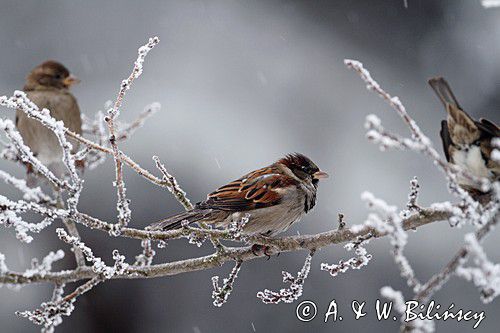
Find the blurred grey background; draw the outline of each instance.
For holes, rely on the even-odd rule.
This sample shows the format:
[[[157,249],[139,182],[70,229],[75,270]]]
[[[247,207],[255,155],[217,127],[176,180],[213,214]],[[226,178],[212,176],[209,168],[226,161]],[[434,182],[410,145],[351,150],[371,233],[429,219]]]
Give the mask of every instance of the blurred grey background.
[[[73,90],[84,113],[90,116],[103,109],[104,101],[114,98],[122,79],[129,74],[138,47],[157,34],[162,42],[148,55],[143,74],[128,93],[120,119],[133,120],[147,103],[159,101],[163,109],[121,147],[145,168],[155,170],[150,156],[158,154],[194,201],[202,200],[207,192],[249,171],[270,163],[287,152],[304,152],[334,177],[321,184],[317,208],[287,234],[321,232],[336,227],[337,213],[345,213],[348,224],[362,223],[367,213],[359,194],[366,189],[402,208],[406,202],[409,180],[417,175],[421,185],[420,203],[451,200],[440,172],[424,157],[408,152],[382,152],[364,139],[363,118],[372,112],[382,118],[385,127],[405,135],[409,133],[396,114],[379,97],[367,91],[358,76],[344,67],[343,58],[359,59],[389,92],[400,97],[412,115],[440,149],[438,129],[445,112],[425,82],[433,75],[443,75],[449,80],[463,106],[475,117],[486,116],[499,123],[500,51],[500,9],[483,9],[478,1],[430,1],[402,0],[386,1],[104,1],[0,1],[0,94],[9,94],[23,86],[25,75],[36,65],[49,58],[59,60],[83,81]],[[334,278],[319,270],[320,262],[332,263],[352,256],[339,245],[323,249],[315,257],[302,299],[315,300],[321,312],[313,322],[303,323],[294,318],[296,304],[264,305],[256,296],[257,290],[282,288],[281,270],[297,273],[307,253],[292,253],[244,264],[229,301],[221,308],[213,308],[210,278],[214,275],[226,276],[233,265],[211,270],[151,280],[107,281],[79,299],[73,315],[58,328],[58,332],[254,332],[313,332],[340,331],[376,332],[397,331],[399,322],[376,322],[373,308],[381,287],[388,284],[412,297],[392,260],[387,239],[370,242],[368,249],[374,257],[369,266]],[[451,258],[471,228],[452,229],[444,222],[411,232],[406,252],[421,280],[426,280]],[[133,212],[132,226],[141,228],[154,221],[183,209],[170,194],[126,170],[125,178]],[[68,257],[54,269],[70,268],[74,263],[67,246],[56,239],[53,226],[28,245],[19,244],[10,228],[0,231],[0,252],[6,253],[8,266],[19,271],[28,267],[31,257],[42,257],[51,250],[65,248]],[[16,291],[0,288],[0,320],[2,332],[31,332],[39,329],[14,315],[15,310],[32,309],[51,296],[51,285],[34,285]],[[116,219],[113,162],[109,160],[100,169],[87,172],[80,209],[112,222]],[[455,277],[433,298],[445,307],[454,302],[458,308],[487,311],[478,333],[498,330],[500,303],[482,304],[475,286]],[[115,247],[125,252],[131,262],[140,249],[140,242],[110,238],[105,234],[82,229],[83,240],[108,262]],[[156,263],[209,253],[209,245],[199,249],[180,239],[157,251]],[[345,321],[325,324],[322,317],[331,299],[336,299]],[[436,322],[438,332],[471,331],[472,322]],[[367,300],[369,315],[355,322],[349,304],[353,300]],[[500,261],[498,232],[485,242],[491,260]],[[6,161],[0,161],[0,167],[21,177],[24,172]],[[18,193],[1,183],[1,194],[16,198]],[[1,109],[1,116],[13,117],[12,111]]]

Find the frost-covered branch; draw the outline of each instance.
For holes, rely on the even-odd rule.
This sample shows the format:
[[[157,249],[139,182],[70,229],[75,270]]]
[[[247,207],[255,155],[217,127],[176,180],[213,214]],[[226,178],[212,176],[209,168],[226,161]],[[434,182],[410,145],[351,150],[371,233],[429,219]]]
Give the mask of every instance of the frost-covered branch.
[[[194,208],[190,201],[187,197],[185,192],[179,185],[175,177],[170,174],[167,170],[165,166],[160,160],[158,156],[152,156],[156,166],[163,176],[163,183],[167,184],[167,188],[175,197],[182,205],[186,210],[190,210]]]
[[[219,286],[219,276],[213,276],[212,279],[213,288],[212,297],[214,299],[213,304],[217,307],[221,307],[225,303],[226,303],[228,298],[232,291],[234,283],[241,268],[242,261],[237,261],[228,278],[224,278],[222,286]]]
[[[224,252],[217,252],[210,255],[148,266],[130,266],[124,275],[112,277],[123,279],[152,278],[174,275],[219,267],[223,263],[233,261],[248,261],[267,256],[263,253],[254,253],[251,246],[245,247],[227,247]],[[313,235],[306,235],[270,238],[255,236],[248,241],[270,246],[268,254],[272,255],[280,253],[299,251],[309,251],[333,245],[353,242],[368,235],[373,238],[384,237],[388,233],[379,233],[371,227],[365,225],[360,227],[356,226],[339,230],[333,230]],[[28,279],[21,274],[11,271],[7,274],[0,277],[0,284],[16,284],[21,285],[40,282],[63,283],[73,282],[85,279],[91,279],[97,275],[89,266],[74,270],[57,272],[41,276],[36,275]],[[414,215],[403,221],[403,230],[412,230],[433,223],[447,219],[451,214],[446,211],[440,211],[432,209],[424,209],[420,215]],[[160,233],[130,230],[127,236],[126,231],[125,227],[120,237],[140,238],[149,234],[157,240],[162,238]],[[225,233],[219,231],[219,236]]]
[[[32,188],[27,185],[25,179],[19,179],[13,176],[2,170],[0,170],[0,178],[7,184],[11,185],[23,193],[23,199],[27,201],[31,201],[37,203],[42,203],[55,204],[55,201],[48,195],[43,192],[39,186]]]
[[[405,317],[407,306],[405,303],[405,300],[402,293],[393,289],[389,285],[381,288],[380,292],[382,296],[390,301],[394,304],[394,309],[400,314],[402,323],[401,327],[402,331],[405,331],[417,333],[432,333],[435,329],[435,325],[434,321],[430,320],[425,320],[418,318],[414,319],[410,324],[406,325],[405,326],[403,318]]]
[[[356,256],[349,259],[345,261],[340,260],[338,264],[333,264],[321,263],[320,269],[324,271],[328,271],[332,277],[336,277],[340,273],[345,273],[349,268],[354,269],[360,269],[368,264],[372,258],[372,255],[368,253],[366,249],[362,244],[368,243],[368,239],[363,239],[363,237],[359,237],[359,239],[351,243],[347,243],[344,247],[349,251],[354,250]],[[368,234],[368,238],[370,238],[372,234]]]
[[[117,194],[118,198],[117,205],[119,228],[126,227],[131,219],[131,211],[129,207],[129,201],[126,197],[126,190],[123,178],[122,159],[118,149],[115,122],[116,118],[119,114],[122,102],[127,90],[129,90],[134,80],[142,74],[143,70],[143,63],[150,50],[159,43],[159,37],[154,37],[149,39],[147,44],[139,48],[138,53],[138,57],[134,64],[133,70],[128,78],[122,81],[116,100],[112,108],[108,109],[108,114],[105,118],[108,128],[110,138],[109,139],[113,153],[113,157],[115,162],[116,178],[115,185],[117,189]]]
[[[314,254],[315,250],[313,249],[306,258],[302,269],[298,272],[296,277],[286,271],[282,271],[283,277],[283,282],[291,285],[287,288],[283,288],[278,292],[267,289],[257,292],[257,297],[261,299],[263,303],[268,304],[277,304],[281,302],[287,303],[291,303],[298,299],[302,295],[303,291],[303,286],[306,279],[310,271],[312,258]]]
[[[56,283],[56,287],[52,300],[41,304],[41,308],[31,311],[17,311],[17,315],[28,319],[32,322],[38,325],[43,325],[45,330],[49,330],[62,322],[62,316],[70,316],[74,308],[74,304],[77,298],[90,290],[103,281],[125,273],[129,266],[125,261],[125,257],[116,250],[113,251],[113,258],[115,262],[113,266],[107,266],[99,257],[95,257],[91,249],[78,239],[67,234],[64,229],[58,228],[56,231],[59,238],[69,244],[76,246],[83,252],[86,257],[87,261],[92,262],[92,271],[97,275],[78,287],[71,293],[62,297],[64,283]],[[49,263],[58,258],[51,258]],[[51,254],[52,257],[57,255]]]
[[[1,195],[0,196],[0,224],[8,228],[13,227],[16,232],[16,237],[22,242],[29,243],[33,240],[32,236],[28,235],[28,232],[34,233],[38,233],[50,225],[55,218],[61,218],[68,215],[68,211],[52,208],[48,208],[45,206],[32,201],[28,202],[23,200],[16,201],[12,201]],[[20,215],[28,212],[33,212],[43,216],[43,220],[38,223],[30,223],[23,220]]]
[[[488,303],[500,294],[500,264],[495,264],[488,260],[487,256],[475,235],[471,233],[465,236],[466,248],[476,267],[465,267],[461,266],[457,267],[456,274],[461,277],[469,281],[472,281],[479,289],[483,302]]]
[[[138,128],[142,127],[145,123],[147,119],[159,111],[161,107],[160,103],[155,102],[146,106],[137,118],[132,122],[128,124],[122,124],[118,123],[117,134],[116,140],[121,141],[125,140],[131,137]]]
[[[395,206],[391,206],[381,199],[373,197],[375,196],[367,191],[362,194],[362,200],[366,202],[369,208],[375,212],[369,215],[365,223],[373,227],[381,232],[387,232],[393,247],[393,257],[400,270],[401,276],[406,280],[408,285],[414,290],[417,291],[420,289],[421,285],[415,276],[415,273],[408,260],[403,252],[406,245],[408,237],[403,227],[402,222],[403,221]]]

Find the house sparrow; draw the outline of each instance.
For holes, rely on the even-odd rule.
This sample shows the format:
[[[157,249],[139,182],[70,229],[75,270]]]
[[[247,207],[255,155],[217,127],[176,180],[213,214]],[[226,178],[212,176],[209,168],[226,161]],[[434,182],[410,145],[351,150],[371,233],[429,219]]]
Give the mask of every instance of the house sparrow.
[[[272,236],[286,230],[293,224],[301,219],[315,205],[317,188],[320,179],[327,178],[328,174],[322,171],[307,157],[301,154],[295,153],[287,156],[268,166],[249,173],[209,194],[206,200],[196,204],[193,210],[178,214],[158,222],[150,226],[150,230],[170,230],[179,228],[185,223],[204,222],[218,227],[227,228],[231,222],[239,220],[249,213],[249,221],[243,226],[242,234],[258,234],[266,236]]]
[[[429,83],[444,105],[448,115],[446,120],[441,121],[441,131],[440,133],[446,158],[449,163],[454,164],[466,170],[474,176],[487,178],[491,181],[497,181],[500,177],[500,164],[491,159],[492,146],[491,141],[493,138],[500,137],[500,128],[489,120],[483,119],[476,121],[469,116],[462,108],[458,102],[446,80],[441,77],[429,79]],[[476,185],[463,177],[459,177],[458,182],[462,187],[470,192],[478,193],[482,193],[481,189]]]
[[[55,61],[49,60],[34,68],[27,77],[25,85],[23,89],[26,93],[29,99],[37,105],[40,109],[47,108],[54,119],[63,121],[64,125],[72,131],[79,134],[82,134],[82,124],[79,107],[75,98],[68,90],[74,84],[80,82],[77,78],[70,74],[66,67]],[[61,174],[62,170],[62,150],[59,144],[57,137],[48,129],[35,120],[28,118],[26,114],[20,110],[17,110],[16,117],[16,126],[22,137],[25,144],[30,147],[35,156],[45,165],[50,169],[57,174]],[[70,139],[73,149],[73,153],[77,151],[79,145],[77,141]],[[32,171],[28,164],[28,174]]]

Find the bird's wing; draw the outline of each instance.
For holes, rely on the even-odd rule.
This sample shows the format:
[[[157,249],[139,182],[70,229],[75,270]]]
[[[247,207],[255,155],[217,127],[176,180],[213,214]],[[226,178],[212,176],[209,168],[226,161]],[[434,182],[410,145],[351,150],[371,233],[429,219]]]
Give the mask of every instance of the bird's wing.
[[[478,123],[477,121],[476,125],[481,131],[485,132],[486,136],[493,137],[500,137],[500,128],[495,124],[487,119],[481,118]]]
[[[207,196],[207,200],[197,204],[197,208],[206,209],[214,209],[230,211],[245,211],[273,206],[279,204],[284,193],[289,187],[296,184],[296,180],[288,176],[284,175],[281,171],[274,167],[270,166],[252,172],[228,184],[221,187]]]
[[[449,104],[447,105],[448,119],[448,125],[450,133],[453,143],[458,144],[471,144],[480,138],[480,131],[476,125],[475,121],[464,111],[453,105]]]
[[[443,148],[445,155],[447,161],[449,162],[450,160],[450,154],[449,149],[452,144],[451,138],[448,129],[448,125],[446,120],[442,120],[441,123],[441,128],[440,135],[442,140]]]

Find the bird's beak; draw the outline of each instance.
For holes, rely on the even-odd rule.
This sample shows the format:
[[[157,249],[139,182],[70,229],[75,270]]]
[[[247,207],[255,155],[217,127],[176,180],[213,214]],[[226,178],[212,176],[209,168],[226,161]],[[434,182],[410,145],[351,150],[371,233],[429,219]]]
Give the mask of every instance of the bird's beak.
[[[68,87],[68,88],[75,84],[79,83],[80,81],[77,77],[71,74],[63,80],[63,82],[64,86]]]
[[[314,179],[324,179],[329,177],[329,176],[326,172],[320,171],[318,171],[314,173],[313,176]]]

